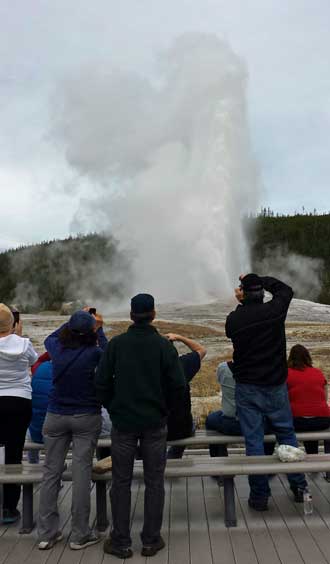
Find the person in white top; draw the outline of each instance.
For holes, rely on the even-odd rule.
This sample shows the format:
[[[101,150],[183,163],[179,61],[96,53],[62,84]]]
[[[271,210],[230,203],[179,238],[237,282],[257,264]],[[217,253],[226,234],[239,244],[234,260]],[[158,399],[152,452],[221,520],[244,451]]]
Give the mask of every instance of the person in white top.
[[[0,444],[5,445],[5,464],[20,464],[22,460],[23,449],[26,432],[30,422],[32,413],[32,393],[29,367],[36,362],[38,356],[29,339],[22,337],[22,322],[15,323],[11,310],[4,304],[0,303]],[[16,522],[20,518],[20,514],[17,508],[21,488],[17,485],[5,485],[3,501],[3,522],[7,524]]]

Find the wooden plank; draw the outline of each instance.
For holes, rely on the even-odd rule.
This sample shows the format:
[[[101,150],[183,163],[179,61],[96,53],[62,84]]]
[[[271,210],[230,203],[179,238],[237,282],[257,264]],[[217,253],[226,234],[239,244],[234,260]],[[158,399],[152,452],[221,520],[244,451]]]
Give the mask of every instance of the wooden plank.
[[[142,530],[144,517],[144,485],[141,481],[135,506],[131,529],[132,547],[133,553],[133,557],[128,561],[134,564],[146,564],[146,558],[141,555],[142,542],[141,544],[140,534]]]
[[[190,564],[189,528],[188,519],[187,493],[187,478],[171,479],[170,520],[170,532],[169,539],[168,562],[171,564]]]
[[[247,478],[241,476],[236,478],[235,483],[237,495],[238,503],[241,509],[243,518],[250,535],[251,539],[257,558],[258,562],[267,562],[267,564],[282,564],[272,538],[263,517],[263,513],[257,512],[251,509],[248,505],[248,501],[250,490]]]
[[[204,496],[206,517],[208,526],[208,532],[210,540],[212,558],[213,564],[235,564],[234,553],[228,528],[224,524],[224,508],[218,485],[212,478],[207,477],[202,479],[203,485]]]
[[[298,504],[294,504],[292,495],[288,496],[287,491],[283,486],[283,484],[280,479],[276,479],[272,485],[272,494],[273,500],[289,530],[292,537],[302,557],[305,562],[310,562],[314,564],[326,564],[327,562],[305,523],[298,510]]]
[[[190,545],[190,558],[191,564],[199,564],[203,561],[203,564],[212,564],[212,555],[206,514],[202,478],[188,478],[188,488],[187,492],[188,500],[189,527]]]
[[[236,500],[237,514],[237,527],[228,529],[234,554],[236,564],[257,564],[258,562],[254,547],[242,513],[237,494],[235,496]],[[223,496],[223,489],[220,488],[221,495]]]
[[[269,533],[271,537],[276,550],[282,564],[303,564],[304,561],[298,548],[289,530],[278,509],[276,504],[271,497],[269,500],[269,510],[262,514]],[[271,480],[270,485],[272,490],[276,489],[276,482],[278,478],[276,477]]]
[[[314,482],[313,478],[308,478],[309,486],[313,499],[313,514],[304,516],[303,504],[295,504],[296,511],[298,512],[327,562],[330,562],[330,552],[329,533],[330,523],[329,502],[322,494]],[[289,496],[287,480],[281,477],[281,481],[284,488]]]
[[[171,490],[171,484],[169,480],[165,480],[165,500],[163,516],[163,523],[161,533],[162,537],[166,544],[165,548],[159,551],[152,559],[153,564],[168,564],[169,560],[169,550],[170,528],[170,512]]]

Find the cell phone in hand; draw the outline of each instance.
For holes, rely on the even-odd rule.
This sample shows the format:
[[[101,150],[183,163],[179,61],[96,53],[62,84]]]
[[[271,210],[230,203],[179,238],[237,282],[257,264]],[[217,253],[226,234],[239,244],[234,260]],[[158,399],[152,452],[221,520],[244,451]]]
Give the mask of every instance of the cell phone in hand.
[[[14,326],[19,323],[20,319],[20,312],[18,311],[14,311],[12,312],[14,319],[14,325],[12,326],[16,327]]]
[[[89,313],[92,315],[96,315],[96,308],[89,308]]]

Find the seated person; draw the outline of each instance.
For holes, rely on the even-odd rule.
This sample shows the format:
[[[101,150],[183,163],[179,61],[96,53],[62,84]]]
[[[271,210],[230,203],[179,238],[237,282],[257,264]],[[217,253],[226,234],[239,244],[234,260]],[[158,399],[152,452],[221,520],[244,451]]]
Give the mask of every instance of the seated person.
[[[103,406],[101,410],[102,422],[102,426],[100,434],[98,439],[110,439],[112,425],[110,417],[108,412]],[[97,447],[96,452],[96,456],[98,460],[106,458],[111,455],[111,446],[105,447]]]
[[[189,384],[200,369],[201,361],[206,356],[206,348],[202,345],[193,340],[178,334],[169,333],[165,336],[173,342],[178,341],[183,343],[192,351],[179,357],[183,370],[186,382],[186,386],[183,404],[169,414],[167,423],[168,431],[167,440],[178,440],[194,435],[195,429],[191,409],[191,405],[190,388]],[[167,458],[181,458],[186,446],[171,446],[168,451]]]
[[[330,426],[330,411],[327,401],[327,381],[321,370],[313,367],[310,353],[304,346],[297,344],[291,348],[288,360],[288,378],[287,383],[290,403],[293,416],[294,427],[297,432],[301,432],[318,431],[326,429]],[[305,450],[309,454],[318,454],[318,441],[304,441]]]
[[[232,361],[219,363],[216,373],[216,378],[221,386],[222,396],[222,410],[210,413],[207,417],[205,424],[206,429],[213,430],[226,435],[238,436],[242,435],[241,426],[236,414],[236,410],[235,391],[236,385],[232,369],[233,365]],[[219,456],[228,456],[227,445],[224,444],[209,445],[210,456],[214,457]],[[265,443],[265,455],[272,455],[274,450],[274,443]],[[265,427],[265,433],[271,432],[269,428]]]

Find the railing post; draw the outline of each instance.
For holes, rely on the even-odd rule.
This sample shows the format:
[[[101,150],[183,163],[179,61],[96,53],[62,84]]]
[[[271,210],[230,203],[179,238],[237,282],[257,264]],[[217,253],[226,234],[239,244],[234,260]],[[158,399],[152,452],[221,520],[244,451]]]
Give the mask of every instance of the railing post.
[[[96,486],[96,527],[98,531],[103,532],[108,528],[109,522],[107,516],[107,492],[106,488],[107,482],[104,480],[98,480],[95,482]]]
[[[235,499],[234,480],[233,476],[224,476],[224,497],[225,519],[225,523],[226,527],[236,527],[237,523],[235,503]]]
[[[27,534],[31,532],[34,527],[33,516],[33,483],[23,484],[23,509],[22,522],[22,526],[20,530],[20,534]]]
[[[3,504],[4,494],[3,489],[3,485],[1,482],[0,487],[0,523],[2,523],[3,519]],[[0,466],[3,466],[5,463],[5,447],[2,443],[0,446]]]

